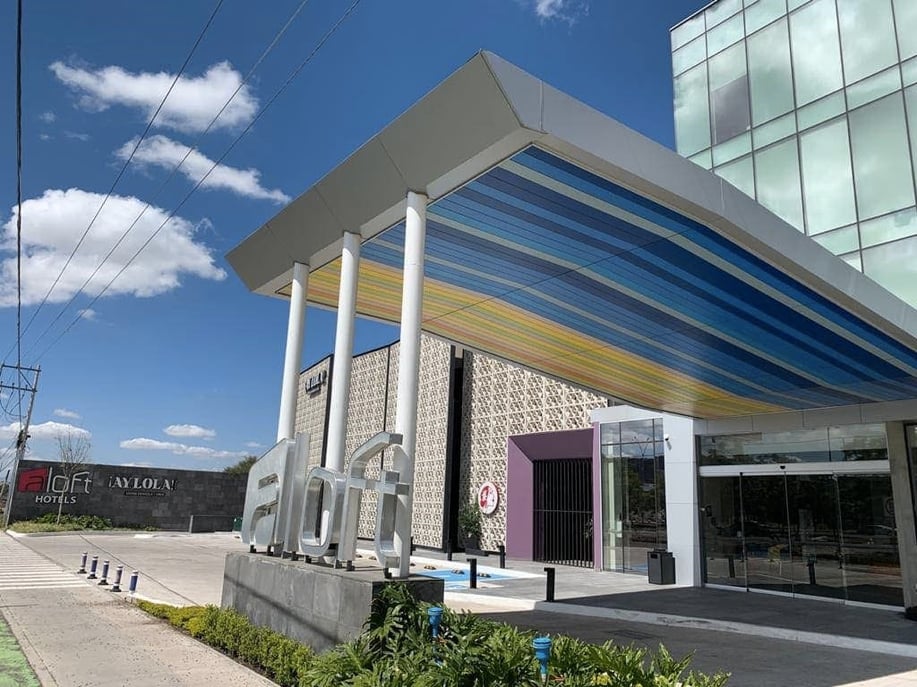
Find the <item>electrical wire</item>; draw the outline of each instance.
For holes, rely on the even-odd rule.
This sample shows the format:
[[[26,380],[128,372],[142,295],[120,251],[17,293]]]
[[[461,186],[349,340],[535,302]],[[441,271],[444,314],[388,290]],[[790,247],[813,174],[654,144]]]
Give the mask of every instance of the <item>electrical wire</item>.
[[[200,142],[216,123],[234,99],[243,88],[290,27],[309,1],[302,0],[252,66],[233,92],[188,149],[184,156],[171,170],[150,199],[97,266],[53,319],[38,336],[32,344],[34,348],[60,319],[81,294],[85,293],[85,289],[131,232],[140,220],[158,198],[193,152],[198,149]]]
[[[337,21],[322,37],[315,47],[303,61],[292,71],[286,80],[259,111],[252,120],[213,164],[206,173],[185,196],[158,227],[108,283],[90,302],[86,308],[90,308],[110,287],[152,241],[210,175],[232,151],[239,142],[251,129],[312,60],[325,44],[357,8],[362,0],[354,0]],[[83,319],[81,315],[77,315],[68,325],[35,359],[35,365],[78,323]]]
[[[180,79],[223,4],[225,0],[218,0],[203,29],[199,33],[192,47],[182,65],[133,148],[130,154],[121,167],[102,202],[98,208],[61,269],[26,325],[25,330],[21,332],[17,331],[17,346],[21,347],[21,337],[27,332],[37,316],[47,302],[68,267],[104,208],[134,157],[142,142],[145,139],[173,90]],[[21,12],[22,0],[19,0],[20,12],[20,43],[21,41]],[[21,120],[21,107],[17,106],[17,117]],[[21,88],[17,87],[17,98],[21,93]],[[20,222],[21,220],[21,192],[20,194]],[[21,367],[21,349],[18,363]],[[8,356],[11,350],[4,355],[4,361]],[[20,145],[20,163],[21,161],[21,143]],[[20,296],[20,311],[21,309],[21,294]]]

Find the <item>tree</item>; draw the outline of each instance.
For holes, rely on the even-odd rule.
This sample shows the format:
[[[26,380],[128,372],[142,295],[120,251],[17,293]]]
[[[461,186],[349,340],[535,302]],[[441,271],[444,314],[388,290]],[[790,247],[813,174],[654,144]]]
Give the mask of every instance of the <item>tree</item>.
[[[249,472],[253,464],[258,460],[258,456],[252,455],[247,455],[233,465],[225,467],[224,472],[228,474],[237,475],[247,475]]]
[[[58,435],[57,440],[59,451],[60,470],[67,481],[67,491],[69,492],[75,476],[86,469],[91,446],[88,436],[85,432],[75,433],[69,430],[67,433]],[[56,524],[60,523],[63,507],[67,494],[62,492],[59,496],[59,504]]]

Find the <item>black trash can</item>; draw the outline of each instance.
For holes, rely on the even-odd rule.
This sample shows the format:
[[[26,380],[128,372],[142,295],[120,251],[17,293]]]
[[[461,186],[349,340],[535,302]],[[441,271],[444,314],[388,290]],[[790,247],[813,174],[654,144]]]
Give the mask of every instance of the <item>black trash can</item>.
[[[647,553],[648,579],[649,583],[662,585],[675,584],[675,563],[673,554],[665,550],[657,549]]]

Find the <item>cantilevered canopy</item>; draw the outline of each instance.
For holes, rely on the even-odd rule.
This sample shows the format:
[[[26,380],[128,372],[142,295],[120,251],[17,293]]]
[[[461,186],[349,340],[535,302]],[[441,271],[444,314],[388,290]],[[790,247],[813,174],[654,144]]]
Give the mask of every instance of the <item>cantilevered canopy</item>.
[[[639,405],[704,418],[917,398],[917,312],[717,177],[494,56],[484,52],[475,57],[229,254],[229,261],[251,290],[267,295],[287,295],[294,261],[311,264],[308,301],[333,308],[337,299],[340,241],[343,231],[359,231],[364,238],[357,312],[397,323],[400,313],[404,199],[408,189],[429,194],[423,329],[430,333]]]

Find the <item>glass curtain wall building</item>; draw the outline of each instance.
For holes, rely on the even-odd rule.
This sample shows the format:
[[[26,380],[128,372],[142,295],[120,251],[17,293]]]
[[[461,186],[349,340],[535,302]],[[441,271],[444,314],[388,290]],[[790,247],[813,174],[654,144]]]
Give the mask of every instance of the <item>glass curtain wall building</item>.
[[[719,0],[672,29],[676,142],[679,153],[713,171],[910,304],[917,305],[917,210],[915,206],[915,171],[917,167],[917,3],[913,0]]]

